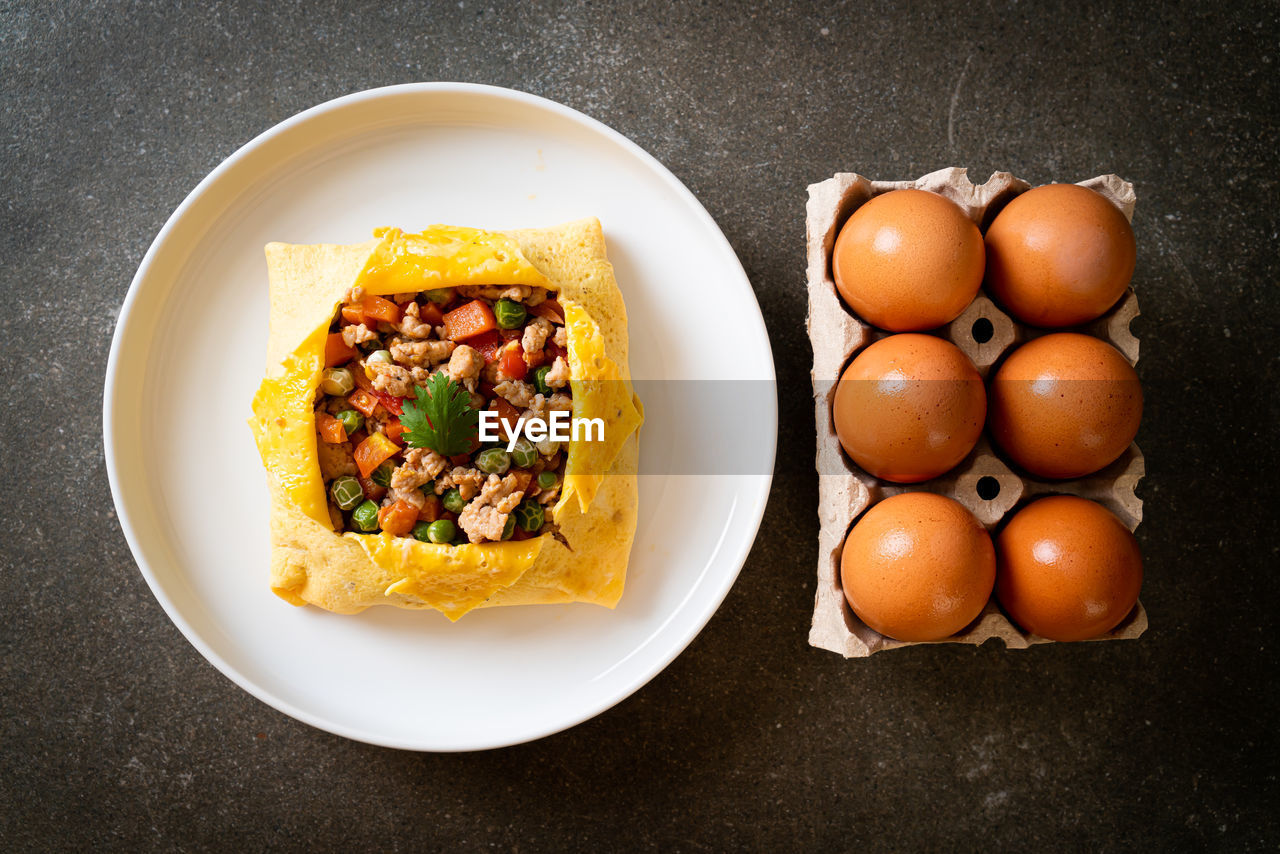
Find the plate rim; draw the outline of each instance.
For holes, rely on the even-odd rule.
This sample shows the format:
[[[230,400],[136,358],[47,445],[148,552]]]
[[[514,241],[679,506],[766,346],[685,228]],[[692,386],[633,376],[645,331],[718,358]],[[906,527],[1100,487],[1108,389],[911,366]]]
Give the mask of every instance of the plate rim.
[[[375,87],[330,99],[295,114],[262,131],[236,149],[201,179],[169,216],[149,246],[131,280],[117,318],[106,365],[102,409],[104,458],[114,510],[136,566],[169,620],[209,664],[243,690],[271,708],[321,731],[367,744],[419,752],[465,752],[496,749],[526,743],[560,733],[601,714],[640,690],[671,664],[707,626],[736,581],[754,545],[769,500],[776,463],[778,416],[776,367],[763,314],[746,271],[721,228],[693,193],[662,163],[629,138],[600,121],[556,101],[519,90],[486,84],[434,81]],[[271,140],[326,113],[366,101],[395,96],[444,93],[505,98],[555,114],[593,131],[637,158],[668,185],[711,230],[751,293],[757,330],[765,344],[768,372],[775,394],[766,397],[770,427],[768,474],[755,475],[755,509],[746,519],[751,536],[742,538],[730,560],[734,566],[682,637],[634,679],[569,716],[564,723],[533,733],[488,742],[447,745],[412,743],[334,721],[288,701],[244,675],[214,650],[183,616],[154,573],[142,549],[123,497],[115,450],[118,441],[114,427],[120,352],[138,297],[156,256],[196,203],[224,175]]]

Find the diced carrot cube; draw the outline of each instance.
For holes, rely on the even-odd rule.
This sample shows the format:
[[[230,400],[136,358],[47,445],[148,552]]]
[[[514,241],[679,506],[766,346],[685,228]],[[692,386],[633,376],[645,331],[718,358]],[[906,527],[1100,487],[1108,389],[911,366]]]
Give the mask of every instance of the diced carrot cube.
[[[432,495],[428,495],[423,506],[418,512],[417,521],[432,522],[437,521],[440,517],[442,506],[441,500],[438,496]]]
[[[402,434],[407,430],[398,419],[387,423],[384,428],[386,435],[394,442],[399,445],[403,445]]]
[[[416,507],[401,499],[396,501],[389,505],[380,509],[378,516],[380,528],[385,532],[397,536],[405,536],[410,532],[417,520],[418,512]]]
[[[348,396],[348,402],[367,417],[372,416],[374,412],[379,404],[377,397],[370,392],[363,389],[357,389]]]
[[[339,444],[348,440],[345,428],[340,420],[326,412],[321,411],[316,413],[316,422],[319,434],[325,443]]]
[[[496,321],[490,306],[482,300],[476,299],[462,305],[443,316],[446,338],[455,341],[464,341],[492,330],[496,329]]]
[[[374,295],[364,295],[360,307],[367,323],[369,319],[395,324],[399,323],[401,316],[400,307],[395,303],[382,297]]]
[[[383,433],[372,433],[355,449],[354,458],[362,476],[367,478],[383,462],[398,453],[399,447]]]
[[[359,352],[346,344],[341,333],[330,333],[327,337],[325,347],[325,367],[333,367],[344,364],[357,356]]]

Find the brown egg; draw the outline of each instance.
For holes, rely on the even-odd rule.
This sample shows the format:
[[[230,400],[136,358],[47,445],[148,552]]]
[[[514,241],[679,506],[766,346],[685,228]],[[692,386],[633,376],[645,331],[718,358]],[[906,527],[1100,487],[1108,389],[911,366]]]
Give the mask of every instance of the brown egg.
[[[997,216],[986,232],[986,282],[989,293],[1017,318],[1032,325],[1051,328],[1076,326],[1101,316],[1117,302],[1128,286],[1135,267],[1136,247],[1132,227],[1118,208],[1096,191],[1070,184],[1055,184],[1031,189],[1012,200]]]
[[[834,246],[832,263],[834,278],[841,295],[858,315],[876,327],[895,332],[933,329],[954,320],[972,302],[982,282],[985,258],[981,232],[958,205],[937,194],[906,188],[876,196],[854,211],[842,228]]]
[[[995,552],[988,533],[966,508],[951,498],[931,493],[913,492],[890,497],[872,506],[854,526],[843,547],[841,566],[842,589],[852,610],[866,624],[881,634],[904,641],[930,641],[944,639],[964,628],[980,614],[991,595],[996,571]]]
[[[1033,340],[1013,351],[1002,364],[991,382],[989,420],[992,439],[1012,460],[1033,475],[1055,479],[1079,477],[1097,471],[1117,459],[1133,441],[1141,420],[1143,396],[1136,372],[1118,351],[1100,339],[1077,333],[1056,333]]]
[[[1141,554],[1135,537],[1118,518],[1097,503],[1074,496],[1051,496],[1033,502],[1014,515],[997,538],[998,570],[996,585],[997,598],[1008,615],[1025,630],[1056,641],[1076,641],[1097,637],[1113,629],[1131,612],[1138,598],[1143,576]]]
[[[954,344],[934,336],[919,334],[904,334],[884,337],[860,352],[842,375],[833,400],[833,421],[841,444],[854,461],[873,476],[901,483],[919,482],[943,474],[963,460],[979,439],[986,414],[986,394],[981,378],[968,358]]]

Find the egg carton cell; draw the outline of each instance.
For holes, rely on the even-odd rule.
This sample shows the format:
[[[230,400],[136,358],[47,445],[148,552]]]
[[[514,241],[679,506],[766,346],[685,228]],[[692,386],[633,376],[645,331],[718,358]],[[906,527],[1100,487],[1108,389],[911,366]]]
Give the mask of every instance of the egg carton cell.
[[[1143,455],[1135,443],[1105,469],[1075,480],[1047,480],[1028,475],[991,444],[986,431],[964,461],[941,476],[921,483],[901,484],[881,480],[860,468],[843,450],[834,427],[832,406],[838,380],[849,363],[868,345],[891,334],[860,319],[841,298],[832,272],[832,252],[841,227],[859,206],[876,196],[893,190],[914,188],[937,193],[956,203],[983,233],[1003,207],[1032,185],[1006,172],[995,172],[984,184],[973,185],[964,169],[952,166],[911,181],[873,181],[853,173],[841,173],[809,187],[806,222],[808,310],[807,328],[813,349],[812,377],[817,431],[816,466],[819,476],[819,544],[817,589],[809,644],[850,657],[864,657],[881,650],[916,645],[881,635],[864,624],[848,606],[840,582],[840,558],[844,540],[858,518],[876,502],[903,492],[924,491],[947,495],[966,507],[993,534],[1005,519],[1033,499],[1048,494],[1072,494],[1099,502],[1134,531],[1142,519],[1142,503],[1134,491],[1145,471]],[[1061,331],[1030,327],[1009,316],[985,293],[985,286],[953,322],[929,332],[958,346],[986,381],[1010,352],[1031,339]],[[1108,312],[1088,325],[1070,331],[1087,333],[1114,346],[1132,366],[1138,361],[1139,343],[1129,326],[1139,312],[1136,294],[1130,288]],[[961,632],[939,642],[979,644],[996,637],[1011,649],[1052,641],[1023,631],[1002,613],[993,594],[981,614]],[[1078,182],[1108,198],[1131,222],[1136,201],[1132,185],[1111,174]],[[1122,622],[1099,640],[1136,638],[1147,629],[1147,615],[1140,601]]]

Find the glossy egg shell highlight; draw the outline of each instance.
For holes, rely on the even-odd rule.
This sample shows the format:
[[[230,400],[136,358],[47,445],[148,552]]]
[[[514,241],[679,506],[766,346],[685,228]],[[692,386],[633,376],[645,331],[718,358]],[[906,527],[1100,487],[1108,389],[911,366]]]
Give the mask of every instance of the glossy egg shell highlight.
[[[949,497],[924,492],[912,492],[889,497],[871,507],[849,533],[842,551],[841,579],[845,597],[854,613],[868,626],[886,636],[905,641],[935,641],[954,635],[978,617],[990,597],[996,574],[995,550],[987,532],[966,508]]]
[[[876,196],[854,211],[839,232],[832,254],[832,272],[839,292],[855,313],[874,326],[893,332],[932,330],[957,318],[973,300],[983,280],[985,254],[981,232],[958,205],[940,195],[917,189],[902,189]]]
[[[981,378],[967,356],[950,342],[933,336],[915,333],[888,336],[863,349],[844,371],[833,397],[833,421],[840,443],[855,462],[874,476],[900,483],[919,482],[941,475],[962,461],[979,439],[986,415],[987,397]]]
[[[1131,281],[1136,259],[1136,245],[1132,227],[1121,211],[1101,194],[1075,184],[1054,184],[1031,189],[1012,200],[994,219],[985,234],[987,291],[1017,319],[1037,327],[1058,328],[1080,325],[1101,316],[1119,300]]]
[[[1141,420],[1143,397],[1136,371],[1114,347],[1092,336],[1074,333],[1056,333],[1032,340],[1013,351],[1000,366],[991,383],[988,415],[992,439],[1012,460],[1033,475],[1053,479],[1076,478],[1093,473],[1117,459],[1134,440]]]
[[[1096,503],[1073,495],[1044,497],[1028,505],[1013,516],[997,538],[998,567],[996,589],[998,601],[1011,618],[1026,631],[1057,641],[1076,641],[1098,637],[1113,629],[1131,612],[1138,599],[1143,577],[1142,557],[1135,537],[1113,513]]]

